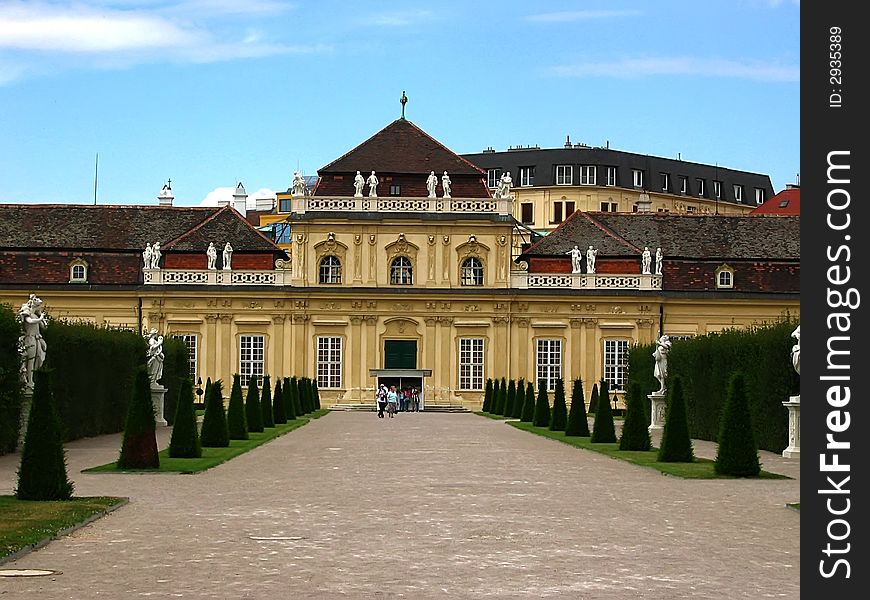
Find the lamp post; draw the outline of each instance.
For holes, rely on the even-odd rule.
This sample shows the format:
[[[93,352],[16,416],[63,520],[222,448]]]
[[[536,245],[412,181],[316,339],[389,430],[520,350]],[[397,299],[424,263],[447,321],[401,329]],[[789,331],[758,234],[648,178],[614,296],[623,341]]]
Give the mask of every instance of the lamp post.
[[[197,404],[202,405],[202,396],[204,392],[202,388],[202,380],[199,376],[196,383],[196,388],[195,392],[197,396]]]

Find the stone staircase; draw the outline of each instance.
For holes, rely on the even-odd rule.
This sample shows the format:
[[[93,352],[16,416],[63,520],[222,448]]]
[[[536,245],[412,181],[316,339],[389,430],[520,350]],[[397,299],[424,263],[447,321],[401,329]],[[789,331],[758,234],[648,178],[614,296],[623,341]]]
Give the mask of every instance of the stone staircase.
[[[427,403],[423,412],[458,413],[468,413],[472,411],[460,403],[445,404],[431,403]],[[337,403],[327,407],[331,410],[344,411],[377,412],[373,403]]]

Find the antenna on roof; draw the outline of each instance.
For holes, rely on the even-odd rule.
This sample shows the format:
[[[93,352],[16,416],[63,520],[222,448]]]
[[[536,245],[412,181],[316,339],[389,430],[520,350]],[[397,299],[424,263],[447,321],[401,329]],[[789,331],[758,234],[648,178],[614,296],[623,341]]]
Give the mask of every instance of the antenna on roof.
[[[405,121],[405,106],[408,101],[408,99],[406,95],[404,89],[400,101],[402,108],[401,119]]]
[[[97,196],[98,174],[98,153],[96,153],[95,160],[95,165],[94,188],[94,205],[97,205]]]

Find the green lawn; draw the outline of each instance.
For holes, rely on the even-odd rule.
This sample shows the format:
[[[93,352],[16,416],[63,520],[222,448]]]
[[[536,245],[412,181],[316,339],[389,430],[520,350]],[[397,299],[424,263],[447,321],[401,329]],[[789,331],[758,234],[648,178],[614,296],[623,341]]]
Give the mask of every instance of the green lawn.
[[[13,496],[0,496],[0,563],[7,557],[27,548],[39,545],[62,534],[71,527],[97,518],[126,503],[128,499],[117,497],[84,497],[63,501],[37,501],[19,500]]]
[[[170,458],[168,454],[168,448],[163,450],[159,453],[160,465],[159,469],[119,469],[114,462],[83,470],[82,472],[93,473],[151,472],[182,473],[188,474],[201,472],[218,465],[306,424],[313,419],[319,418],[328,413],[329,409],[322,409],[273,428],[266,428],[264,432],[249,432],[249,440],[230,440],[230,447],[220,448],[203,448],[201,458]]]
[[[647,451],[620,451],[618,443],[591,443],[590,437],[566,437],[563,432],[555,432],[543,427],[536,427],[526,422],[510,421],[508,424],[519,429],[556,440],[580,448],[597,452],[641,466],[653,468],[663,473],[684,478],[700,479],[729,478],[735,477],[716,474],[714,470],[714,461],[709,459],[697,458],[691,463],[679,463],[661,462],[657,460],[658,450],[654,449]],[[768,479],[790,479],[786,476],[762,471],[758,477]]]
[[[505,420],[515,418],[513,417],[508,417],[491,413],[480,411],[475,411],[474,414],[496,420]]]

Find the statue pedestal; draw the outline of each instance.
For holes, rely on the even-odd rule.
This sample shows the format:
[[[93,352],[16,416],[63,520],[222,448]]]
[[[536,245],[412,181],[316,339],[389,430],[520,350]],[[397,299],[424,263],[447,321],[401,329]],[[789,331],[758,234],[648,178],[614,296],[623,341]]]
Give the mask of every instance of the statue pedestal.
[[[19,435],[17,445],[17,449],[22,449],[26,435],[32,401],[33,389],[31,388],[27,388],[22,391],[21,401]]]
[[[800,458],[800,395],[795,396],[790,396],[789,401],[781,403],[789,410],[789,446],[782,452],[782,456],[786,458]]]
[[[168,424],[164,417],[164,397],[167,389],[158,384],[152,383],[151,386],[151,398],[155,413],[155,421],[157,426],[167,426]]]
[[[666,408],[665,394],[662,390],[648,395],[651,403],[650,414],[651,421],[648,430],[651,432],[657,430],[661,430],[664,428]]]

